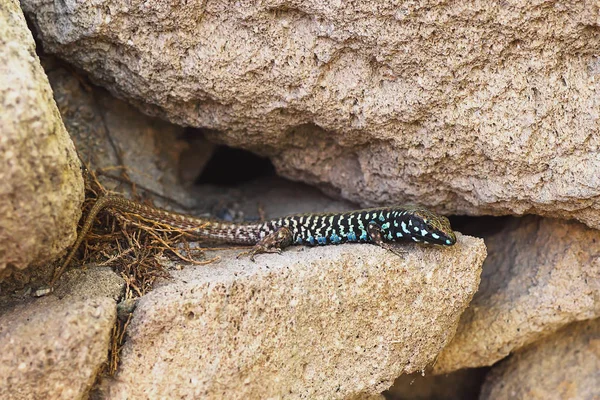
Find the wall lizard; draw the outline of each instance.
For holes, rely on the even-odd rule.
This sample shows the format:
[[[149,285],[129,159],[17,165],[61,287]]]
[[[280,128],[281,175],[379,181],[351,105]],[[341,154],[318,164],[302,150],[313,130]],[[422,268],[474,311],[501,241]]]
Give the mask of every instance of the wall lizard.
[[[253,245],[251,250],[239,255],[249,255],[254,262],[254,256],[263,253],[281,253],[282,249],[292,245],[303,245],[314,246],[347,243],[371,243],[397,253],[389,243],[404,241],[449,246],[456,244],[456,237],[447,218],[436,214],[422,207],[404,206],[373,208],[337,213],[315,213],[291,215],[262,222],[250,222],[236,223],[189,216],[138,203],[116,195],[106,195],[99,198],[90,211],[75,243],[60,268],[56,270],[51,285],[52,287],[72,259],[99,212],[106,208],[134,214],[153,221],[186,230],[192,236],[228,244]]]

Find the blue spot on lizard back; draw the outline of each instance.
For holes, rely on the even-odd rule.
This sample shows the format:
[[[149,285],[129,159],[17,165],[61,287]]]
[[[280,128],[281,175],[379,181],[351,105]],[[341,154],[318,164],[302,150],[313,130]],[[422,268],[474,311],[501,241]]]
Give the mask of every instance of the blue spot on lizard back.
[[[333,233],[330,237],[330,242],[336,244],[341,242],[341,238],[335,233]]]

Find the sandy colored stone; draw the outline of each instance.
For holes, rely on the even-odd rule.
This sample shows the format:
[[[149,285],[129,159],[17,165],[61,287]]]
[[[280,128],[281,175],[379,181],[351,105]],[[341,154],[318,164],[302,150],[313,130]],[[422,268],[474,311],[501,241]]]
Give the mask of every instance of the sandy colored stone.
[[[17,0],[8,0],[0,3],[0,216],[0,277],[5,269],[23,269],[32,263],[38,263],[55,257],[75,239],[75,225],[80,215],[80,206],[83,199],[83,183],[74,147],[61,120],[48,82],[35,51],[35,44]]]
[[[407,245],[408,254],[401,257],[372,245],[343,245],[318,248],[292,248],[279,255],[260,255],[256,261],[225,259],[220,263],[203,266],[190,266],[181,271],[174,271],[172,280],[140,299],[130,326],[119,373],[108,391],[110,399],[161,397],[246,399],[251,398],[349,398],[360,395],[374,395],[388,388],[396,376],[425,368],[452,337],[460,315],[478,287],[480,268],[486,253],[482,239],[459,235],[458,245],[448,248],[423,248]]]
[[[600,319],[573,324],[554,335],[527,348],[513,355],[508,359],[493,367],[482,389],[480,400],[524,399],[539,400],[594,400],[600,398]]]
[[[38,299],[30,299],[11,304],[1,301],[0,322],[0,399],[85,399],[102,366],[107,360],[110,335],[116,319],[116,298],[123,289],[123,280],[107,269],[92,269],[82,272],[71,272],[66,275],[55,293]]]
[[[575,321],[600,317],[600,231],[590,229],[580,223],[533,217],[520,218],[511,219],[507,226],[499,232],[485,239],[488,250],[488,256],[484,264],[481,285],[471,304],[463,315],[455,338],[440,355],[435,365],[435,372],[444,373],[463,368],[492,365],[512,352],[542,338]]]
[[[65,302],[52,298],[18,306],[0,316],[0,382],[0,396],[4,399],[30,399],[34,398],[71,399],[83,399],[95,380],[101,366],[107,359],[110,333],[116,317],[115,302],[107,298],[84,301]]]
[[[197,0],[184,3],[103,1],[70,3],[24,0],[22,4],[40,33],[44,48],[85,70],[96,81],[151,114],[163,116],[172,122],[221,130],[213,139],[271,156],[280,174],[315,185],[363,205],[416,202],[454,214],[514,214],[533,213],[576,219],[600,229],[600,114],[599,59],[598,11],[596,1],[540,2],[494,2],[479,0],[441,3],[429,0],[400,3],[376,0],[357,2],[306,1],[287,4],[274,0],[235,3]]]
[[[109,267],[99,267],[92,264],[77,268],[69,270],[62,275],[53,294],[60,299],[67,297],[72,300],[81,300],[92,299],[98,297],[104,297],[112,299],[116,302],[123,296],[125,282],[121,276],[115,272]]]

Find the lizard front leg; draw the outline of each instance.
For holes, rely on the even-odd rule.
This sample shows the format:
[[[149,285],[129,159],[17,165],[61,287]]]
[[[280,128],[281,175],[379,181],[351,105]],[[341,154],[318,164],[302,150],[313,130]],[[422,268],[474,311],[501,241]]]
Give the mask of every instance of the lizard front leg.
[[[375,222],[370,222],[367,227],[367,231],[373,243],[399,256],[402,256],[408,252],[400,250],[395,248],[389,243],[384,241],[384,235],[383,228]]]
[[[281,254],[283,248],[290,246],[292,244],[293,238],[292,232],[287,227],[280,227],[275,231],[266,236],[257,243],[251,250],[238,254],[237,258],[248,255],[253,262],[255,261],[254,256],[258,254],[269,253],[276,253]]]

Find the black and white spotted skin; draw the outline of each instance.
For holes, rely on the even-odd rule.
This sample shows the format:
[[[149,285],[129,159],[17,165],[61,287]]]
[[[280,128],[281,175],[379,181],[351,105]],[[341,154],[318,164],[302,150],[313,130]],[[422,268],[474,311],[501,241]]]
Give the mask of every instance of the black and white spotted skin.
[[[456,238],[446,217],[440,216],[422,208],[413,208],[392,207],[388,208],[377,208],[341,213],[330,213],[294,215],[260,223],[238,225],[236,230],[230,224],[222,224],[222,237],[237,237],[247,243],[255,243],[282,227],[288,228],[292,235],[291,244],[314,246],[347,243],[369,243],[373,242],[368,230],[369,224],[375,224],[380,230],[384,241],[393,242],[408,241],[449,246],[456,242]],[[207,229],[213,236],[218,229],[213,225]]]
[[[348,243],[373,243],[368,231],[369,224],[375,224],[381,228],[383,240],[390,242],[412,241],[420,243],[450,246],[456,243],[456,238],[447,218],[433,213],[423,208],[388,207],[390,208],[376,208],[339,213],[306,214],[294,215],[259,223],[247,223],[237,224],[213,222],[206,226],[206,232],[199,231],[203,235],[226,239],[241,244],[254,244],[282,227],[288,228],[292,235],[291,244],[312,246]]]

